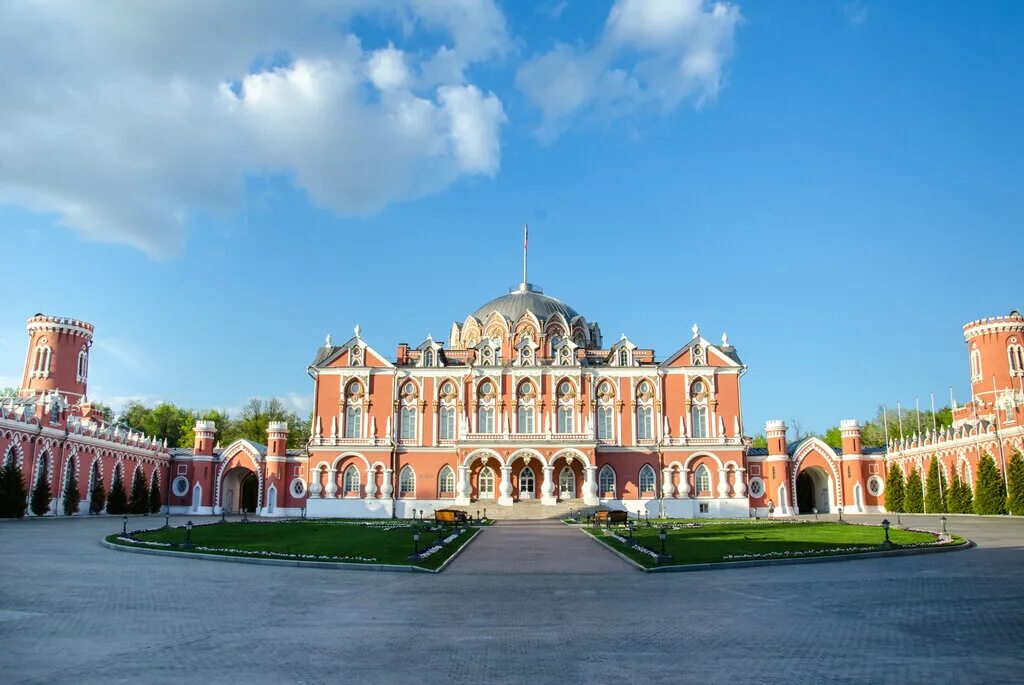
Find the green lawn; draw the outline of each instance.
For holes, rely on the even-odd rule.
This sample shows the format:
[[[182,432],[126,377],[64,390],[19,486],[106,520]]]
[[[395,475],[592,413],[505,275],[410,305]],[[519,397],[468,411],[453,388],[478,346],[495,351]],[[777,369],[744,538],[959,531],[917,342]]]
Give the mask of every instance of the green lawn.
[[[349,520],[305,520],[299,521],[244,523],[221,523],[193,526],[191,540],[198,553],[289,559],[289,555],[316,555],[305,560],[376,564],[412,565],[435,570],[473,534],[473,529],[467,528],[465,533],[424,559],[414,562],[407,559],[414,546],[412,521],[373,521],[370,526]],[[174,551],[183,551],[180,546],[186,539],[185,528],[180,527],[134,533],[134,539],[151,543],[171,543],[171,547],[155,544],[151,548]],[[428,526],[420,525],[419,550],[429,547],[439,539],[439,532],[429,530]],[[116,534],[106,540],[127,546],[148,546],[119,542]],[[450,535],[453,529],[449,528],[442,536]]]
[[[827,522],[815,523],[757,523],[753,522],[705,523],[701,527],[669,529],[665,550],[673,559],[664,565],[688,564],[745,560],[749,554],[772,554],[771,558],[791,556],[821,556],[862,552],[874,550],[885,539],[882,527]],[[655,560],[649,555],[639,552],[605,534],[605,529],[586,528],[602,541],[647,567],[655,566]],[[936,538],[932,534],[890,528],[890,540],[897,545],[910,545],[933,542]],[[649,528],[642,526],[633,531],[633,538],[653,551],[661,550],[657,526]],[[629,537],[624,528],[616,526],[617,535]]]

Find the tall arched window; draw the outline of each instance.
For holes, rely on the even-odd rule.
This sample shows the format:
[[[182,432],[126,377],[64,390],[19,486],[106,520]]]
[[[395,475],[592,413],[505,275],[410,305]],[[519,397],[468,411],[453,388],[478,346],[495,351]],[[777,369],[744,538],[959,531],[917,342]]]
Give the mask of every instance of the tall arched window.
[[[415,493],[415,474],[411,466],[405,465],[400,472],[399,483],[399,496],[413,496]]]
[[[354,465],[350,465],[344,470],[343,481],[343,495],[348,496],[358,496],[360,493],[360,477],[357,469]]]
[[[637,406],[636,410],[637,432],[637,440],[654,440],[654,406],[655,394],[653,386],[648,380],[643,380],[636,386],[636,394]]]
[[[518,391],[517,424],[516,428],[518,433],[536,433],[536,414],[535,405],[537,396],[533,384],[527,381],[519,385]]]
[[[438,481],[439,496],[451,496],[455,491],[455,475],[453,469],[446,464],[441,470],[439,474]]]
[[[494,383],[489,380],[484,380],[478,387],[477,433],[495,433],[495,415],[496,389]]]
[[[639,489],[641,493],[651,493],[655,492],[656,486],[656,475],[654,470],[649,464],[645,464],[641,469],[639,473]]]
[[[698,496],[711,496],[711,479],[710,472],[706,465],[701,464],[698,468],[695,475],[695,491]]]
[[[1007,350],[1009,362],[1009,367],[1012,375],[1020,375],[1024,374],[1024,345],[1018,344],[1010,344]]]
[[[362,422],[363,414],[361,405],[363,397],[363,393],[361,385],[356,381],[351,381],[346,388],[346,401],[344,435],[347,438],[359,438],[362,434]]]
[[[404,442],[412,442],[416,440],[417,436],[417,402],[418,394],[416,384],[410,381],[403,385],[401,391],[401,406],[399,414],[400,428],[399,437]]]
[[[478,479],[478,497],[483,498],[493,498],[495,490],[495,478],[493,470],[489,467],[485,466],[480,471]]]
[[[454,383],[446,380],[441,385],[439,395],[440,406],[438,416],[438,437],[442,440],[453,440],[455,437],[455,425],[457,394]]]
[[[629,366],[629,351],[625,348],[621,348],[619,354],[619,366]]]
[[[563,380],[559,383],[557,391],[556,432],[561,433],[573,433],[575,428],[574,423],[575,414],[573,404],[575,397],[575,393],[573,385],[568,381]]]
[[[971,352],[971,372],[972,380],[977,381],[983,378],[981,355],[980,351],[975,344]]]
[[[521,470],[519,477],[519,485],[520,497],[526,499],[533,498],[535,491],[535,475],[531,467],[527,466]]]
[[[429,349],[424,352],[424,366],[430,367],[434,366],[434,351]]]
[[[84,344],[78,356],[78,361],[76,371],[76,380],[79,382],[85,382],[87,378],[88,356],[86,348]]]
[[[35,378],[45,378],[49,377],[52,352],[52,349],[48,346],[46,337],[40,340],[35,349],[31,374]]]
[[[597,438],[601,440],[614,440],[614,390],[612,385],[608,380],[603,380],[598,384],[597,393]]]
[[[615,473],[611,466],[606,464],[601,469],[599,473],[598,484],[599,496],[615,498],[616,482]]]
[[[691,385],[690,402],[691,436],[695,438],[707,438],[709,433],[708,420],[708,410],[707,406],[708,398],[708,392],[706,384],[701,380],[697,380]]]
[[[565,466],[561,471],[559,477],[559,495],[560,499],[572,499],[576,497],[576,480],[575,475],[569,466]]]

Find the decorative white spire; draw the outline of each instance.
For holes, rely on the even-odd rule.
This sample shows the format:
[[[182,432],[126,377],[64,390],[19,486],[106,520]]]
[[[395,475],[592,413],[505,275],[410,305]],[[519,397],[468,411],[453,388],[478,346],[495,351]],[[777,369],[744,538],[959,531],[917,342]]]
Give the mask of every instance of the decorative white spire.
[[[727,332],[723,332],[722,337],[722,345],[724,346],[728,346],[728,336]]]
[[[693,325],[691,331],[692,329],[693,337],[695,338],[699,336],[699,327],[696,321]]]
[[[327,347],[331,347],[332,345],[331,339],[331,335],[329,332],[326,336],[325,341],[325,346]]]
[[[361,326],[357,323],[354,328],[355,337],[358,339],[360,338],[361,330]]]

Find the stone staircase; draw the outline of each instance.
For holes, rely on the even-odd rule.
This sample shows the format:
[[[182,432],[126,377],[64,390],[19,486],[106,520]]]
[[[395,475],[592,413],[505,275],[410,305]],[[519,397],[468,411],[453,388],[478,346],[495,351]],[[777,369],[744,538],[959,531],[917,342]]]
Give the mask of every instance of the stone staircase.
[[[459,508],[470,512],[475,518],[478,510],[483,516],[484,507],[488,518],[496,520],[524,520],[561,519],[567,517],[570,512],[588,514],[593,512],[600,508],[596,506],[585,507],[581,500],[564,502],[560,502],[555,505],[544,505],[538,500],[517,501],[512,507],[500,506],[494,501],[482,502],[475,502],[469,506]]]

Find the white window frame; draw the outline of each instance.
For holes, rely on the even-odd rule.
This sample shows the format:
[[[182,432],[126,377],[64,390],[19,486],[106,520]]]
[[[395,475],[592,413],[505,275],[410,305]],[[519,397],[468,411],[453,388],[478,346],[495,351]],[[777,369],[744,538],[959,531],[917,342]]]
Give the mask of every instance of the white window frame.
[[[696,495],[703,493],[707,493],[707,497],[713,495],[710,469],[705,464],[701,464],[695,472],[694,481],[694,490]],[[707,486],[702,488],[702,484]]]
[[[657,482],[656,472],[649,464],[645,464],[640,470],[638,476],[638,485],[640,494],[647,493],[652,493],[656,492]],[[645,480],[649,480],[649,487],[645,487]]]
[[[439,473],[438,480],[438,498],[445,494],[450,494],[454,495],[455,491],[456,483],[454,470],[449,465],[445,465]]]
[[[416,474],[411,465],[406,464],[401,470],[399,476],[399,497],[408,495],[415,496],[416,490]]]
[[[494,498],[495,494],[495,475],[493,470],[488,466],[484,466],[478,474],[478,497],[483,498]],[[488,482],[488,489],[484,490],[484,484],[485,478]]]
[[[614,470],[610,465],[606,464],[600,469],[598,476],[598,496],[605,499],[610,491],[613,499],[616,493],[617,478]],[[610,480],[610,487],[607,486]]]
[[[343,496],[361,496],[361,478],[357,468],[354,464],[350,464],[343,473],[342,484],[342,492]]]

